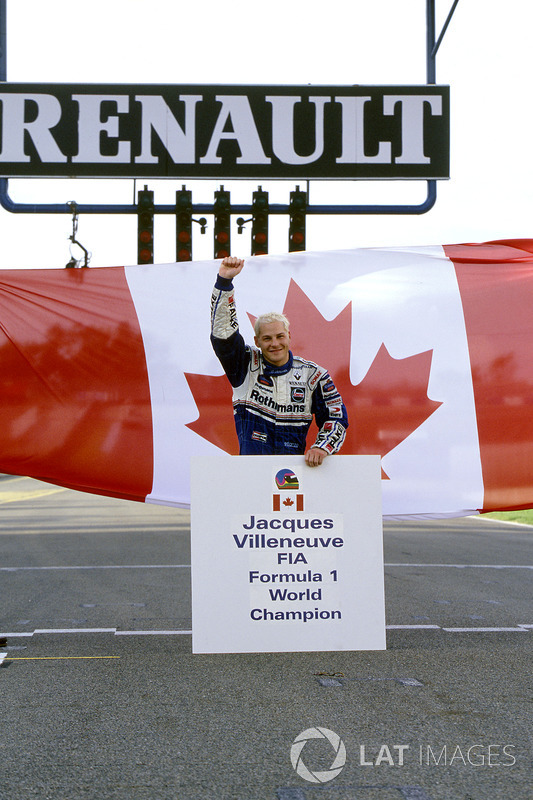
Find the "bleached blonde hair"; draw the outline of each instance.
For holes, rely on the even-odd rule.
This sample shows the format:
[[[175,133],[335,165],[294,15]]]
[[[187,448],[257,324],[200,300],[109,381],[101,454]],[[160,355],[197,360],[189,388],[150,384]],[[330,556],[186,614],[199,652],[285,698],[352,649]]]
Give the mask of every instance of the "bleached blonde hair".
[[[257,338],[260,334],[260,329],[263,324],[268,324],[274,322],[281,322],[288,333],[289,331],[289,320],[284,314],[276,312],[269,312],[259,316],[255,321],[254,332]]]

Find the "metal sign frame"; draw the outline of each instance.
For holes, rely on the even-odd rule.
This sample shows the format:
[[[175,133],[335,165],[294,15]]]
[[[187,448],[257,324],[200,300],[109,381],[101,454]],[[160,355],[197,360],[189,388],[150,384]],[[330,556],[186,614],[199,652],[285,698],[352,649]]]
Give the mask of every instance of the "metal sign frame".
[[[388,215],[397,214],[404,215],[423,214],[430,210],[436,202],[436,179],[427,180],[427,197],[422,203],[414,205],[361,204],[353,205],[309,204],[306,210],[306,214],[325,215]],[[455,0],[438,40],[435,37],[435,0],[426,0],[426,62],[427,84],[435,84],[436,76],[436,54],[458,2]],[[8,192],[8,179],[4,177],[0,179],[0,206],[12,213],[71,213],[68,204],[43,203],[39,204],[13,202]],[[138,214],[137,204],[78,204],[77,213],[92,214]],[[0,81],[7,82],[7,17],[6,10],[7,0],[0,0]],[[193,204],[193,214],[213,214],[213,205],[208,203]],[[239,204],[231,207],[231,214],[249,214],[253,211],[251,204]],[[269,208],[269,214],[286,214],[290,211],[288,204],[272,204]],[[175,214],[175,205],[156,205],[153,211],[157,214]]]

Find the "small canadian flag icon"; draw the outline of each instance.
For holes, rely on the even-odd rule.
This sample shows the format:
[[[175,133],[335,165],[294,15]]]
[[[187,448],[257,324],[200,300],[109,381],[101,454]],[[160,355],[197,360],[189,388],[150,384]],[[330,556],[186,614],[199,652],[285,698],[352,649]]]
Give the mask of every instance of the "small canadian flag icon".
[[[285,496],[283,500],[281,500],[281,494],[273,494],[273,511],[279,511],[283,509],[286,510],[304,511],[304,495],[299,493],[294,496]]]

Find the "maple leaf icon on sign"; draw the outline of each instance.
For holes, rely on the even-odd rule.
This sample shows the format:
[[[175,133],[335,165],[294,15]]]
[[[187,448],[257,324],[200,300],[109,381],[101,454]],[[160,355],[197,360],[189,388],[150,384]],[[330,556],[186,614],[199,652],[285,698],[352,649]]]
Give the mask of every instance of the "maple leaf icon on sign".
[[[291,348],[294,353],[314,361],[328,369],[346,405],[350,424],[341,454],[377,454],[383,457],[403,441],[435,412],[442,403],[428,398],[427,391],[433,351],[429,350],[401,359],[394,359],[382,344],[362,381],[355,385],[351,383],[350,372],[352,312],[350,303],[332,320],[326,320],[295,281],[291,279],[283,311],[291,321]],[[187,424],[191,430],[229,454],[238,454],[238,446],[233,417],[231,387],[225,375],[214,376],[184,373],[199,411],[198,419]],[[309,432],[308,441],[312,441],[316,431],[314,424]],[[252,324],[256,318],[249,315]]]
[[[288,497],[284,499],[283,504],[285,506],[289,507],[293,505],[294,505],[294,501],[290,498]]]

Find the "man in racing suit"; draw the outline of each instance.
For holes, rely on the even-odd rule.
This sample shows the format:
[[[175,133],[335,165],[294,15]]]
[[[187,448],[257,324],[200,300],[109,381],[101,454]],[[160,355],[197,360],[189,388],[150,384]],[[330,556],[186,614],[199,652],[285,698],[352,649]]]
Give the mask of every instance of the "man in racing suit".
[[[236,429],[242,455],[305,454],[305,462],[311,466],[319,466],[327,455],[338,452],[344,440],[348,422],[346,408],[328,372],[313,362],[293,355],[289,348],[288,320],[281,314],[265,314],[258,318],[255,330],[255,348],[246,345],[239,331],[234,299],[233,279],[243,268],[244,260],[228,256],[222,262],[212,295],[211,314],[211,339],[213,347],[233,388],[233,401]],[[315,441],[306,453],[306,436],[314,414],[319,431]]]

